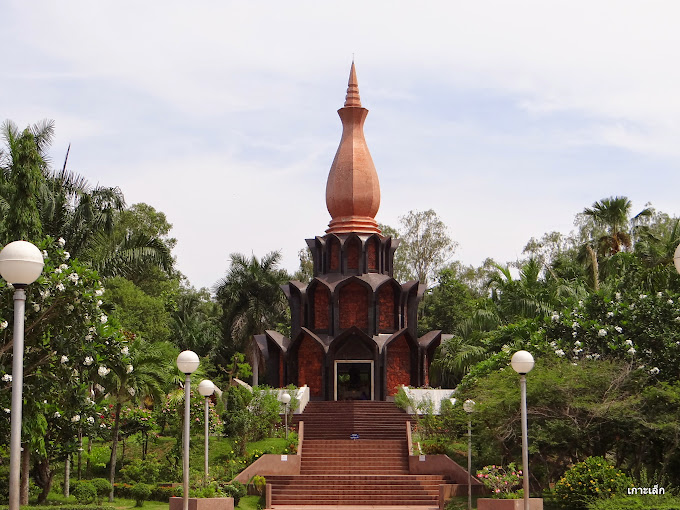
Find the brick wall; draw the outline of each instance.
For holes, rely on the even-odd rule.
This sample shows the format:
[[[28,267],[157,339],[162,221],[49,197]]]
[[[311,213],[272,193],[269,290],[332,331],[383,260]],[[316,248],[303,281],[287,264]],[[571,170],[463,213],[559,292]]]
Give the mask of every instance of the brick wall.
[[[357,282],[352,282],[340,289],[339,315],[340,329],[347,329],[353,326],[356,326],[364,331],[368,331],[368,290]]]
[[[304,336],[300,344],[298,351],[298,388],[306,384],[310,387],[311,396],[322,396],[322,375],[323,351],[320,345],[314,340],[308,336]]]
[[[395,395],[401,385],[411,385],[411,379],[410,375],[411,369],[411,363],[410,350],[406,337],[403,336],[391,342],[387,347],[386,357],[387,393],[390,396]]]
[[[330,294],[328,289],[318,284],[314,291],[314,307],[313,328],[316,330],[329,330],[329,308]]]
[[[379,325],[378,323],[379,332],[393,332],[397,330],[396,326],[395,301],[394,290],[391,285],[384,285],[380,289],[377,296],[378,302],[378,311]]]
[[[347,252],[347,268],[349,269],[358,270],[359,266],[359,262],[361,253],[361,246],[359,240],[353,237],[349,242],[346,248]]]
[[[332,237],[329,241],[330,250],[329,248],[330,253],[329,270],[335,271],[339,269],[340,257],[340,245],[338,240]]]
[[[378,269],[378,242],[375,238],[369,241],[367,248],[367,257],[368,269],[373,271]]]

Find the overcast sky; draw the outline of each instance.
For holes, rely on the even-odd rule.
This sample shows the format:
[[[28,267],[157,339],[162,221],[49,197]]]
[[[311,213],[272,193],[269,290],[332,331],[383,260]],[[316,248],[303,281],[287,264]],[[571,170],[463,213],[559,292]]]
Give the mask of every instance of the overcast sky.
[[[340,139],[342,125],[335,111],[343,105],[351,61],[354,54],[363,106],[370,110],[364,129],[382,187],[378,222],[396,226],[399,216],[411,210],[435,209],[459,247],[452,257],[476,266],[489,256],[502,263],[517,260],[529,238],[554,230],[569,233],[575,214],[605,196],[624,195],[632,200],[634,213],[650,202],[659,210],[680,217],[680,34],[678,1],[364,1],[58,1],[0,1],[0,120],[11,119],[21,127],[48,118],[57,122],[52,158],[59,166],[70,142],[69,167],[95,184],[121,187],[128,204],[146,202],[167,215],[177,241],[177,265],[195,287],[213,286],[228,270],[230,252],[261,255],[281,249],[285,269],[295,271],[304,239],[324,234],[330,219],[325,206],[325,182]]]

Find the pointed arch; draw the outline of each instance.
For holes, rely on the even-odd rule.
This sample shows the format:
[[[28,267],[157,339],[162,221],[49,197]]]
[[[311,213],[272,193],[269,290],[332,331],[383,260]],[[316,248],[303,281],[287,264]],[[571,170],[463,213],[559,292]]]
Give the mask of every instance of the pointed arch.
[[[339,327],[340,331],[348,329],[353,326],[355,326],[367,333],[369,332],[369,310],[371,303],[372,289],[368,283],[358,278],[352,277],[348,281],[337,288],[339,319]]]
[[[310,389],[311,397],[322,397],[324,393],[325,353],[325,347],[319,338],[304,327],[289,349],[290,372],[294,374],[297,386],[300,387],[306,384]]]
[[[418,344],[409,332],[405,329],[397,333],[387,340],[384,348],[385,368],[385,390],[387,396],[392,396],[396,394],[401,386],[417,385]]]
[[[331,295],[331,291],[322,280],[314,279],[307,289],[309,308],[309,319],[310,329],[316,332],[329,332],[332,324]]]
[[[341,242],[339,238],[335,235],[329,235],[326,241],[326,245],[327,272],[340,272],[341,266]]]
[[[343,249],[345,256],[344,258],[346,262],[346,272],[349,274],[359,274],[363,272],[361,267],[362,251],[362,245],[361,241],[357,235],[353,234],[348,237],[345,241]]]
[[[378,289],[376,293],[376,331],[379,333],[393,333],[399,329],[400,302],[401,288],[394,279],[384,282]]]
[[[366,257],[366,264],[367,272],[379,272],[380,268],[379,257],[381,240],[378,235],[373,235],[368,238],[365,245]]]

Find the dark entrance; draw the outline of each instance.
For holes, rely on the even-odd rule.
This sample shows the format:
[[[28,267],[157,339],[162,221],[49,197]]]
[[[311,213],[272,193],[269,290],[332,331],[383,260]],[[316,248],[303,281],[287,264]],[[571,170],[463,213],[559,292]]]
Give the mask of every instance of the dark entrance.
[[[373,361],[351,360],[337,360],[335,363],[335,400],[373,400],[374,396]]]

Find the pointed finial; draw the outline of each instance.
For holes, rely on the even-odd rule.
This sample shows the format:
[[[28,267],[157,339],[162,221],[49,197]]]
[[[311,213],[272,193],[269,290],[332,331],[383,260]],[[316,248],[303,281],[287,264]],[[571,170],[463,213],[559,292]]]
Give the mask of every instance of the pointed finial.
[[[354,60],[352,62],[348,84],[346,100],[343,107],[362,107],[359,94],[358,83],[356,75]]]

